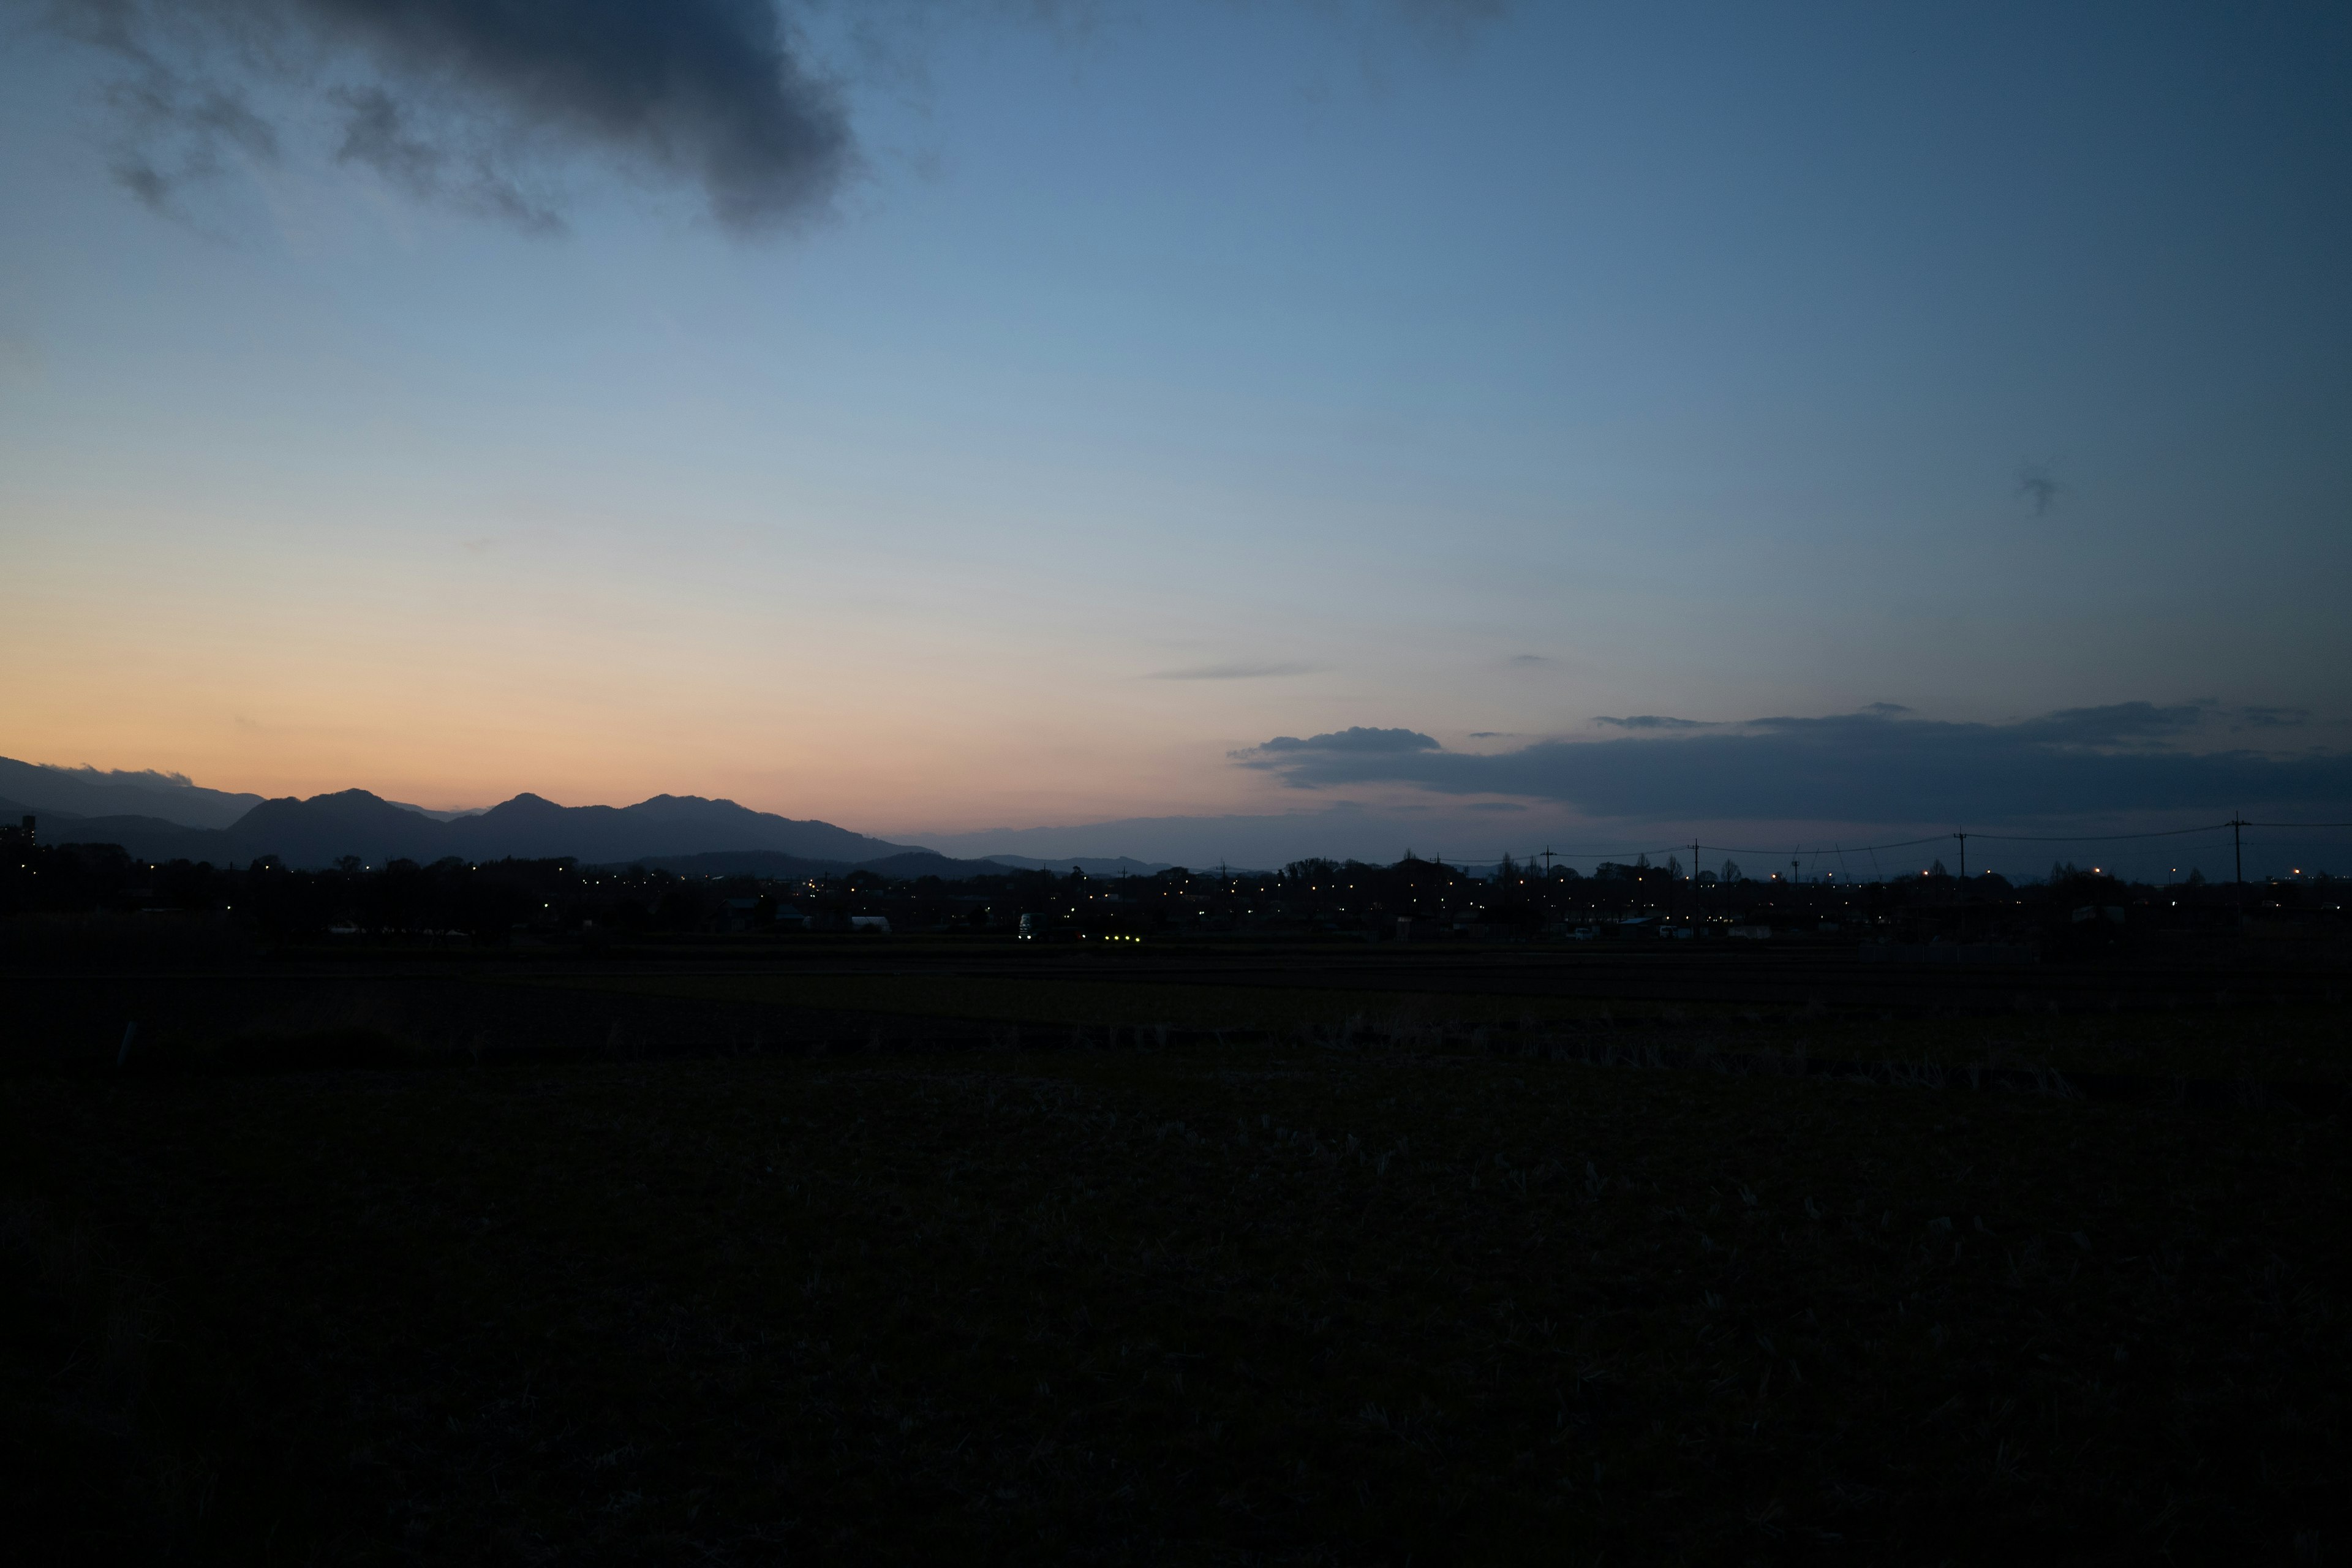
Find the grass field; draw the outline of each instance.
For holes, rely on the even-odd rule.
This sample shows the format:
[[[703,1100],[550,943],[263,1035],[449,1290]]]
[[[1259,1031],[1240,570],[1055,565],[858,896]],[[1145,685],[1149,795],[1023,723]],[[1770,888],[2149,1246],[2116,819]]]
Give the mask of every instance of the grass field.
[[[1279,1037],[1222,1046],[838,1054],[236,1075],[24,1076],[6,1082],[0,1158],[8,1448],[0,1497],[31,1560],[1308,1563],[1583,1562],[2342,1560],[2352,1352],[2344,1296],[2352,1174],[2339,1117],[1918,1089],[1719,1072],[1630,1070],[1388,1043],[1340,1050]],[[2331,1015],[2184,1016],[2174,1054],[2292,1047],[2297,1062],[2330,1062]],[[1937,1025],[2112,1056],[2098,1020]],[[1065,996],[1058,1019],[1132,1024],[1191,1015],[1127,994]]]
[[[1545,1039],[1564,1047],[1633,1028],[1684,1049],[1961,1068],[1970,1066],[2221,1079],[2352,1082],[2352,1047],[2341,1005],[2174,1009],[2065,1016],[2033,1007],[1988,1016],[1918,1017],[1736,1004],[1173,981],[941,973],[533,975],[505,983],[530,988],[1033,1026],[1037,1040],[1159,1038],[1164,1029],[1261,1035],[1311,1043],[1368,1038],[1431,1046],[1452,1041],[1526,1052]]]
[[[1391,1031],[1451,1024],[1496,1024],[1601,1017],[1608,1005],[1577,999],[1351,990],[1333,987],[1222,984],[1164,980],[903,974],[756,974],[743,975],[560,976],[518,981],[541,986],[938,1018],[1126,1029],[1165,1025],[1184,1029],[1272,1032],[1342,1026],[1350,1018]],[[1617,1012],[1638,1016],[1658,1010],[1620,1004]]]

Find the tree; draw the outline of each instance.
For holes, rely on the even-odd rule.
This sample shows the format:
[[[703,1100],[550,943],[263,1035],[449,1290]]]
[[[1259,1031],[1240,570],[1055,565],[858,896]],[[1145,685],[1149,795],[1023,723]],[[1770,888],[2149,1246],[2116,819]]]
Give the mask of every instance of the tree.
[[[1742,874],[1735,859],[1727,858],[1721,869],[1720,878],[1723,882],[1728,884],[1735,884],[1742,880]]]

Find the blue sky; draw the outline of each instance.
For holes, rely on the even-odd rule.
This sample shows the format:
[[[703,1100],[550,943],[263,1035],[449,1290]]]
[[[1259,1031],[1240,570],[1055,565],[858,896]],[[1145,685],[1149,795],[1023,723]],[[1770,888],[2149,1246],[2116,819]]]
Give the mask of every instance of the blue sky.
[[[110,171],[178,168],[194,132],[123,110],[143,66],[0,5],[0,502],[3,752],[54,763],[181,769],[216,787],[298,794],[356,784],[442,806],[534,790],[573,804],[687,791],[971,849],[995,830],[1184,819],[1162,842],[1082,847],[1156,857],[1300,813],[1297,849],[1393,856],[1407,835],[1647,827],[1641,799],[1536,767],[1568,745],[1580,778],[1698,773],[1648,815],[1785,834],[1915,822],[1940,800],[1800,802],[1738,780],[1781,752],[1647,752],[1728,731],[1622,731],[1599,716],[1829,720],[1887,702],[2015,762],[2018,723],[2132,702],[2198,716],[2157,732],[2069,741],[1968,807],[2015,820],[2090,819],[2079,761],[2247,752],[2231,786],[2321,815],[2346,747],[2352,436],[2351,19],[2336,7],[1491,6],[1341,2],[791,8],[795,66],[831,84],[846,151],[825,195],[731,227],[697,169],[384,46],[366,0],[205,0],[141,41],[185,84],[226,84],[276,143],[211,136],[216,164],[150,204]],[[1360,729],[1411,731],[1468,770],[1254,767],[1252,748]],[[441,163],[433,189],[349,151],[359,93],[384,87]],[[289,19],[279,70],[218,48],[209,17]],[[499,215],[473,153],[562,230]],[[2108,817],[2174,808],[2123,784]]]

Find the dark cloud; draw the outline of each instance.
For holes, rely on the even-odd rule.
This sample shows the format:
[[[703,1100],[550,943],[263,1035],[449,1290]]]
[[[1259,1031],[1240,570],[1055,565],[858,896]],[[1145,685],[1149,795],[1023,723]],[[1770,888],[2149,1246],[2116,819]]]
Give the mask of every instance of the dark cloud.
[[[1144,679],[1166,680],[1220,680],[1269,678],[1315,673],[1318,667],[1297,662],[1250,662],[1243,661],[1176,668],[1149,673]]]
[[[1302,790],[1322,789],[1324,783],[1311,765],[1301,765],[1308,758],[1360,759],[1393,757],[1402,754],[1443,751],[1434,738],[1408,730],[1353,727],[1344,731],[1304,738],[1278,736],[1262,745],[1228,753],[1243,765],[1276,773],[1285,787]]]
[[[1504,661],[1507,666],[1516,668],[1528,668],[1548,666],[1557,662],[1549,657],[1532,653],[1520,653],[1510,657]]]
[[[1230,754],[1252,766],[1273,767],[1280,764],[1275,760],[1288,755],[1383,756],[1443,750],[1433,737],[1410,730],[1354,727],[1346,730],[1306,738],[1276,737],[1261,745]]]
[[[1778,717],[1706,731],[1581,742],[1548,741],[1493,755],[1447,751],[1408,731],[1350,731],[1305,741],[1286,738],[1234,755],[1300,788],[1400,784],[1446,795],[1497,795],[1563,803],[1589,816],[1636,819],[1908,822],[1944,820],[1988,825],[2042,817],[2145,811],[2320,806],[2339,810],[2352,801],[2352,752],[2279,758],[2248,751],[2191,752],[2161,743],[2184,738],[2201,710],[2141,702],[2069,710],[2008,724],[1957,723],[1866,712],[1816,718]],[[1423,743],[1374,746],[1344,742],[1350,735],[1411,735]]]
[[[2232,729],[2273,729],[2303,727],[2311,718],[2310,710],[2301,708],[2247,706],[2240,710]]]
[[[112,97],[124,114],[127,144],[117,175],[142,198],[161,204],[179,184],[216,171],[226,147],[274,155],[278,133],[251,105],[253,89],[336,105],[343,132],[339,158],[370,167],[404,189],[545,227],[550,209],[526,196],[514,171],[543,155],[584,153],[662,179],[691,182],[719,223],[739,233],[757,232],[824,209],[853,162],[851,131],[837,84],[808,66],[772,0],[57,0],[51,13],[64,32],[110,51],[128,67]]]
[[[2049,745],[2106,747],[2154,743],[2173,738],[2195,728],[2203,717],[2199,706],[2187,704],[2160,707],[2144,701],[2064,710],[2002,727],[2003,732],[2034,743]]]
[[[1686,731],[1710,727],[1706,721],[1697,721],[1665,716],[1643,714],[1623,717],[1597,716],[1592,722],[1630,731]]]
[[[174,183],[144,158],[133,158],[119,161],[113,171],[116,181],[144,205],[158,210],[164,208]]]
[[[109,92],[122,132],[113,174],[139,199],[164,210],[183,187],[222,173],[235,154],[274,159],[284,127],[329,118],[340,127],[339,163],[369,168],[405,193],[546,230],[558,225],[546,188],[565,159],[583,154],[664,183],[693,185],[712,216],[731,233],[756,234],[824,213],[858,162],[843,79],[816,63],[792,17],[829,9],[822,0],[15,0],[44,14],[57,31],[111,54],[125,68]],[[828,18],[867,78],[920,78],[908,49],[939,14],[960,8],[1082,37],[1113,2],[1102,0],[862,0]],[[1366,0],[1433,39],[1460,39],[1508,13],[1507,0]]]
[[[152,769],[134,770],[118,769],[101,770],[90,765],[37,764],[62,775],[69,776],[89,784],[103,785],[125,785],[152,788],[195,788],[193,779],[185,773]]]
[[[2030,502],[2036,517],[2045,516],[2064,489],[2047,465],[2029,462],[2021,466],[2016,492]]]

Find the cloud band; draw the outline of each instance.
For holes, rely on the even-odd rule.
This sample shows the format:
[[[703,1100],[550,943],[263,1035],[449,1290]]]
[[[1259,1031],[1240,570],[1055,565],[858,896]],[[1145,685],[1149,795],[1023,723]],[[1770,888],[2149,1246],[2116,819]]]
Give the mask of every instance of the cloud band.
[[[1992,823],[2143,811],[2331,805],[2352,802],[2352,753],[2315,752],[2287,758],[2247,751],[2194,752],[2178,743],[2206,718],[2205,709],[2137,702],[2065,710],[2008,724],[1937,721],[1878,710],[1816,718],[1774,717],[1741,725],[1591,742],[1548,741],[1490,754],[1450,751],[1415,731],[1352,730],[1305,740],[1286,736],[1233,755],[1241,765],[1270,773],[1297,788],[1400,784],[1443,795],[1494,795],[1564,804],[1591,816],[1625,819]]]

